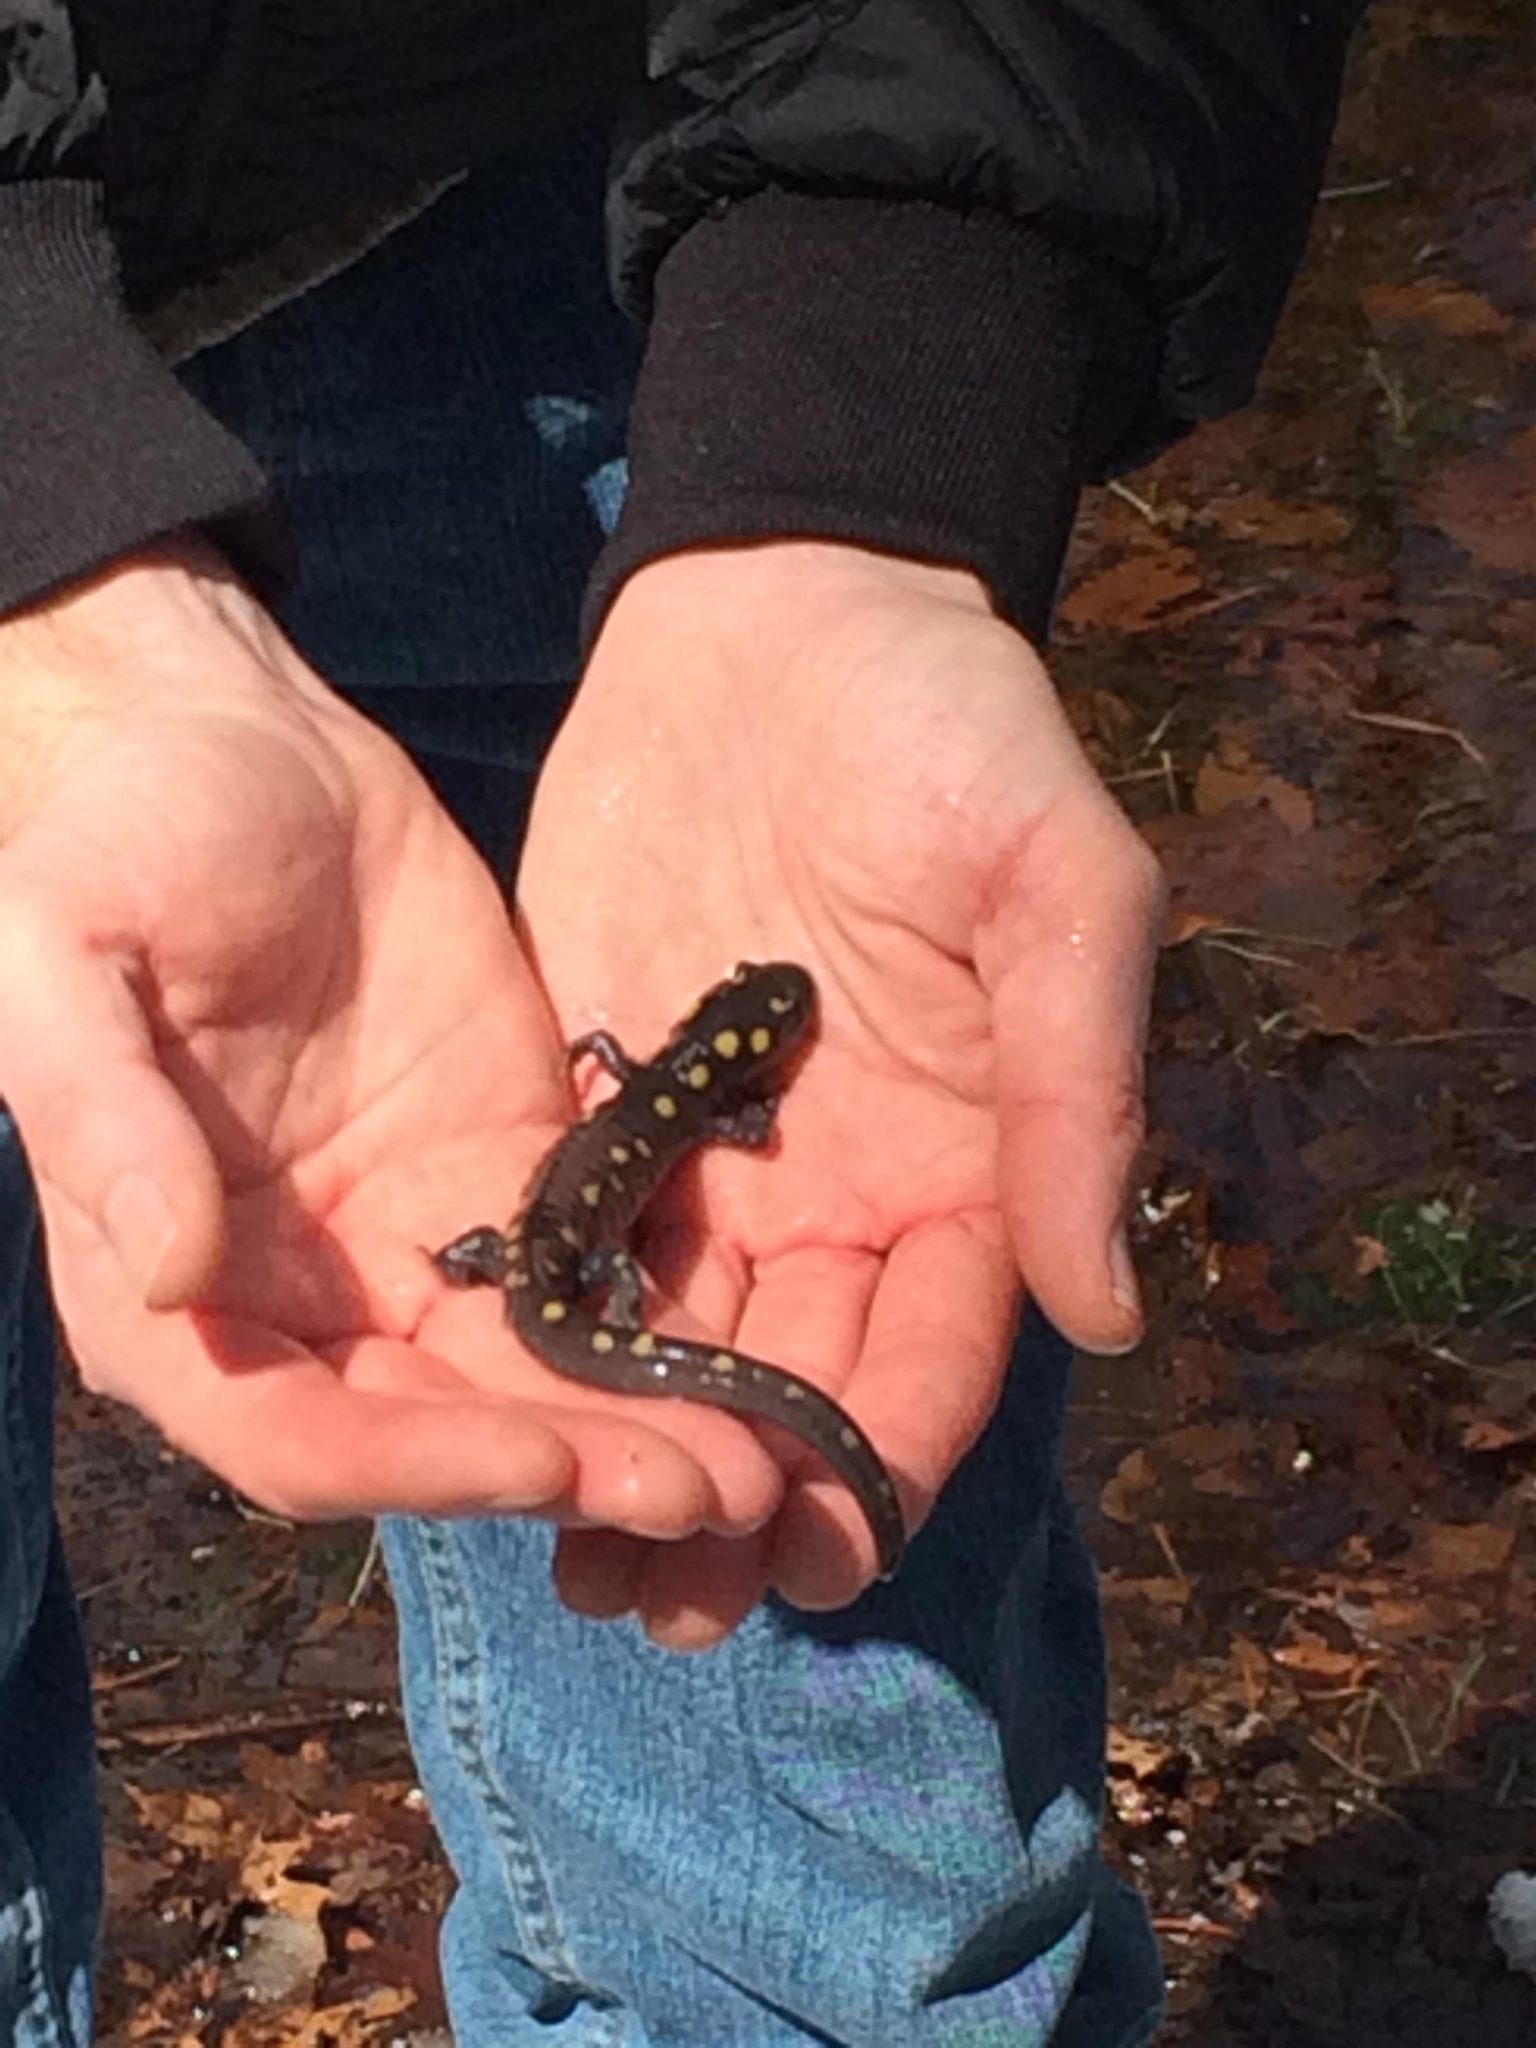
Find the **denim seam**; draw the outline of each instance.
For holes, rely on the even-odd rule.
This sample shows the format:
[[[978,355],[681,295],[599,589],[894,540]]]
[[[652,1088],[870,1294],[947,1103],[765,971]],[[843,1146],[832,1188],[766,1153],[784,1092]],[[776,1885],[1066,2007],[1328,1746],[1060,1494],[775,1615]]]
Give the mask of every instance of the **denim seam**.
[[[414,1524],[424,1576],[428,1583],[444,1732],[458,1765],[476,1791],[494,1841],[529,1962],[564,1984],[586,1984],[563,1929],[535,1834],[518,1802],[509,1794],[495,1770],[485,1735],[483,1667],[478,1634],[472,1619],[472,1593],[459,1566],[456,1536],[446,1524],[421,1520]],[[623,2048],[617,2015],[593,2013],[592,2048]]]
[[[53,1984],[47,1958],[47,1920],[32,1859],[24,1838],[9,1815],[0,1808],[0,1831],[3,1835],[4,1861],[19,1873],[22,1887],[16,1905],[16,1917],[22,1946],[23,2002],[17,2017],[33,2031],[26,2048],[70,2048],[71,2032],[61,2018],[64,2008]],[[28,2037],[17,2035],[19,2044]]]

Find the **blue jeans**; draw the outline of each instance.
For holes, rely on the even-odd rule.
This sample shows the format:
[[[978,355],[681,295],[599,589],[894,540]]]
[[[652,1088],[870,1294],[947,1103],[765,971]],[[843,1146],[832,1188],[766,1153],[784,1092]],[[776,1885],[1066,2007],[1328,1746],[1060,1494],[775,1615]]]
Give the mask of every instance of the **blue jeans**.
[[[384,1532],[400,1617],[406,1705],[422,1776],[461,1883],[443,1933],[447,1984],[462,2048],[783,2048],[813,2042],[873,2048],[1138,2048],[1156,2024],[1162,1977],[1144,1912],[1096,1853],[1105,1703],[1094,1575],[1058,1481],[1058,1443],[1068,1375],[1066,1348],[1037,1322],[1024,1332],[1002,1408],[892,1582],[838,1615],[809,1617],[770,1602],[714,1654],[684,1659],[651,1647],[633,1624],[591,1624],[564,1611],[549,1589],[551,1533],[538,1523],[394,1521]],[[600,152],[580,145],[531,168],[471,180],[355,267],[186,367],[188,383],[252,445],[288,499],[306,570],[284,620],[315,666],[405,743],[490,860],[503,870],[514,856],[531,780],[576,675],[575,621],[584,578],[618,503],[635,341],[608,306],[600,265]],[[0,1309],[6,1320],[0,1519],[0,2043],[82,2048],[98,1883],[85,1670],[48,1502],[48,1398],[54,1355],[24,1172],[10,1131],[0,1131]]]

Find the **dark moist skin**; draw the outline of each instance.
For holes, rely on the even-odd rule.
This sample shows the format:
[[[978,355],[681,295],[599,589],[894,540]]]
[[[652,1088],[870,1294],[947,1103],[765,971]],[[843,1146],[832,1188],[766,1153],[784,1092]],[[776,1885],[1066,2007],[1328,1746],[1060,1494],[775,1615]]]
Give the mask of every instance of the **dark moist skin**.
[[[619,1091],[558,1142],[534,1178],[525,1207],[504,1232],[487,1225],[468,1231],[434,1255],[434,1265],[451,1284],[501,1286],[508,1320],[527,1348],[560,1373],[610,1391],[691,1399],[781,1426],[820,1455],[857,1498],[875,1539],[881,1576],[891,1577],[904,1554],[905,1532],[896,1492],[885,1466],[864,1433],[828,1395],[799,1376],[725,1347],[664,1336],[643,1328],[641,1271],[626,1246],[631,1228],[670,1170],[694,1149],[711,1141],[759,1149],[770,1144],[780,1088],[815,1026],[817,993],[809,973],[794,964],[743,965],[702,999],[652,1061],[633,1063],[607,1032],[594,1032],[571,1046],[572,1060],[591,1053],[618,1079]]]

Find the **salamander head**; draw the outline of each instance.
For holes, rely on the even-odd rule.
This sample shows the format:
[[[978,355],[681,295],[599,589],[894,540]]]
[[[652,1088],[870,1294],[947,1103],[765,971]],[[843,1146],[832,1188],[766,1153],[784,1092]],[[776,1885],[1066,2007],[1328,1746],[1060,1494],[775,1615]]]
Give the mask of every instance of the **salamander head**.
[[[789,1054],[805,1042],[817,1018],[816,986],[808,972],[794,963],[766,963],[742,963],[731,977],[709,991],[682,1026],[678,1036],[705,1059],[727,1070],[733,1082],[749,1081],[764,1073],[778,1072]]]

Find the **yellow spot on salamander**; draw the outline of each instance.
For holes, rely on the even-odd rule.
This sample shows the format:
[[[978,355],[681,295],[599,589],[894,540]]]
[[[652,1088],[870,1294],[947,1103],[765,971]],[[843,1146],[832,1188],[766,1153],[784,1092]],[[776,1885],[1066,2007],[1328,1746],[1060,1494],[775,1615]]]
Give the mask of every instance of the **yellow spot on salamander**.
[[[628,1163],[632,1155],[628,1146],[620,1143],[614,1143],[608,1147],[608,1157],[614,1164],[622,1166]]]
[[[765,1054],[772,1046],[774,1034],[769,1027],[760,1025],[753,1028],[749,1035],[749,1043],[752,1051],[759,1055]]]
[[[649,1161],[653,1156],[653,1148],[647,1140],[637,1135],[633,1140],[634,1151],[640,1157]]]
[[[678,1113],[678,1105],[676,1100],[671,1094],[663,1093],[653,1097],[652,1106],[655,1114],[664,1120],[674,1119]]]
[[[733,1354],[727,1351],[722,1350],[716,1352],[710,1360],[710,1364],[713,1369],[722,1373],[732,1373],[736,1371],[738,1366],[738,1360]]]
[[[859,1447],[862,1441],[858,1432],[850,1426],[845,1426],[839,1430],[840,1441],[849,1449],[855,1449]]]
[[[580,1237],[576,1230],[568,1224],[563,1224],[559,1226],[558,1235],[561,1241],[569,1247],[574,1249],[580,1247]]]
[[[705,1061],[697,1061],[688,1069],[685,1078],[693,1089],[702,1091],[709,1086],[711,1079],[711,1069]]]
[[[616,1339],[613,1333],[605,1328],[599,1328],[592,1333],[591,1346],[594,1351],[602,1353],[611,1352],[615,1347]]]
[[[781,996],[770,996],[768,1000],[768,1007],[774,1014],[783,1015],[791,1011],[795,1007],[792,999]]]
[[[549,1299],[542,1304],[540,1313],[543,1320],[550,1323],[558,1323],[566,1319],[569,1312],[568,1304],[558,1299]]]
[[[782,1388],[783,1398],[787,1401],[800,1401],[806,1399],[806,1392],[803,1386],[793,1380],[789,1380]]]
[[[602,1190],[601,1184],[596,1181],[590,1181],[581,1185],[580,1192],[582,1201],[589,1207],[596,1208],[601,1200]]]
[[[631,1340],[629,1348],[632,1355],[639,1357],[647,1357],[652,1355],[656,1348],[656,1339],[651,1332],[640,1332]]]
[[[722,1059],[731,1060],[738,1056],[741,1048],[741,1034],[733,1028],[727,1028],[717,1032],[712,1041],[713,1049]]]

